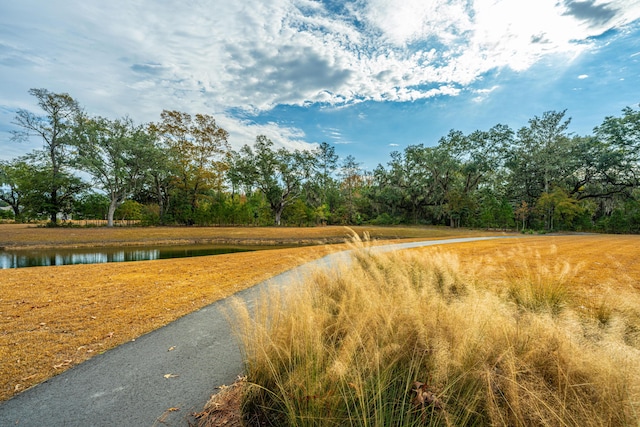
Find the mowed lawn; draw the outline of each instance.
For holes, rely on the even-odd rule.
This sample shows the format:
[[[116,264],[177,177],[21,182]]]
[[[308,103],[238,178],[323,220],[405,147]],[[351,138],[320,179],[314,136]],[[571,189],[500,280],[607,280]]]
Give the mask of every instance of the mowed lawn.
[[[4,400],[91,357],[160,327],[182,316],[307,261],[344,248],[341,244],[269,250],[184,259],[145,261],[129,263],[42,267],[0,270],[0,400]],[[350,230],[342,227],[290,228],[185,228],[173,227],[141,228],[37,228],[32,226],[0,224],[0,247],[16,248],[130,245],[203,242],[256,243],[277,244],[337,242],[348,238]],[[378,239],[414,238],[429,239],[497,234],[444,228],[402,227],[354,227],[359,234],[366,232]]]

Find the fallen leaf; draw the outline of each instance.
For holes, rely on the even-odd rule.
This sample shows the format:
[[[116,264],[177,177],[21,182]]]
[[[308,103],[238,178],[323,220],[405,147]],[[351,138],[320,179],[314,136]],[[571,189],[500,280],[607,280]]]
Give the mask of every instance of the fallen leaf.
[[[74,361],[71,359],[67,359],[69,360],[65,360],[61,363],[53,366],[55,370],[56,369],[59,369],[66,366],[68,366]]]
[[[171,411],[172,412],[179,411],[179,408],[171,407],[173,408],[169,408],[166,410],[164,412],[157,420],[159,423],[165,424],[165,421]]]

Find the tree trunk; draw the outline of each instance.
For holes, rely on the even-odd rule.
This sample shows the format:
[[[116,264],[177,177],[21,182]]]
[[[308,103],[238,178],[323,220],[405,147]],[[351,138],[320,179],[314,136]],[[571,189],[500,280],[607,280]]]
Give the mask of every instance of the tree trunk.
[[[281,225],[281,217],[285,206],[284,203],[279,203],[278,205],[274,207],[273,211],[274,211],[275,223],[276,227]]]
[[[114,225],[114,215],[118,205],[118,203],[117,199],[111,199],[110,204],[108,209],[107,222],[107,227],[113,227]]]
[[[164,216],[164,209],[165,209],[163,193],[162,189],[162,185],[158,176],[154,175],[153,175],[155,191],[158,204],[159,208],[159,215],[161,223]]]
[[[52,192],[51,199],[51,205],[49,214],[50,216],[50,220],[53,225],[57,224],[57,216],[59,209],[57,198],[57,191],[55,188]]]

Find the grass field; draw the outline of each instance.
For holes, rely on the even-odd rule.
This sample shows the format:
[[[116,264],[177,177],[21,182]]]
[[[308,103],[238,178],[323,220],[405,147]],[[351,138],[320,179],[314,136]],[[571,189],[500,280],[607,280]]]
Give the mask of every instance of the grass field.
[[[367,349],[351,344],[356,356],[345,345],[340,352],[321,351],[335,358],[297,357],[290,360],[313,360],[334,386],[332,392],[316,369],[311,377],[304,371],[281,374],[291,375],[286,385],[294,388],[297,398],[284,406],[293,415],[300,401],[317,416],[326,414],[327,402],[338,396],[350,396],[351,425],[398,425],[384,421],[391,413],[381,391],[394,389],[411,410],[403,416],[407,425],[454,425],[469,419],[496,425],[556,425],[637,425],[640,381],[637,375],[640,349],[640,236],[523,236],[516,238],[410,250],[378,259],[361,257],[358,271],[343,272],[347,280],[317,276],[315,283],[333,283],[331,298],[343,298],[338,290],[349,289],[355,313],[343,312],[342,319],[372,333],[365,341],[376,346]],[[5,399],[80,362],[159,327],[186,314],[301,263],[346,246],[323,244],[343,240],[349,232],[341,227],[307,228],[180,228],[52,229],[0,224],[0,246],[15,248],[200,243],[320,244],[315,246],[174,260],[0,270],[0,399]],[[442,228],[370,227],[355,229],[360,234],[368,232],[377,239],[432,239],[492,234]],[[372,373],[380,368],[380,359],[416,359],[417,363],[402,375],[406,382],[389,385]],[[303,313],[280,316],[287,327],[308,325],[309,318],[315,330],[334,330],[333,337],[349,335],[342,322],[328,322],[329,328],[317,328],[323,319]],[[430,284],[417,294],[396,293],[399,284],[416,279]],[[319,341],[308,332],[288,328],[309,349]],[[389,278],[393,285],[383,298],[371,298]],[[535,324],[538,330],[513,327],[512,320]],[[316,294],[298,294],[291,297],[318,302]],[[417,343],[416,336],[423,344],[408,351],[397,343]],[[248,355],[264,337],[246,343]],[[536,401],[561,402],[559,411]],[[411,265],[409,280],[400,272],[407,262]],[[432,303],[423,298],[430,293],[441,296]],[[332,425],[324,420],[296,425]],[[461,410],[457,400],[473,402]],[[393,304],[376,306],[378,299]],[[579,334],[567,341],[566,333]],[[423,384],[412,392],[416,382]]]
[[[186,314],[307,261],[341,248],[335,245],[316,246],[243,253],[186,259],[149,261],[129,263],[26,268],[0,271],[0,400],[4,400],[91,357],[164,325]],[[0,228],[0,247],[18,248],[128,245],[205,242],[286,244],[297,243],[317,243],[343,241],[349,234],[344,227],[285,228],[37,228],[32,226],[2,224]],[[376,238],[440,238],[482,234],[489,234],[442,228],[380,227],[355,228],[360,233],[366,231]]]
[[[640,421],[640,236],[548,236],[478,242],[410,250],[374,256],[360,243],[353,264],[332,273],[320,272],[284,295],[268,294],[253,318],[239,302],[235,310],[245,351],[247,379],[244,392],[244,412],[255,425],[301,426],[448,426],[471,425],[517,426],[632,426]],[[206,412],[211,419],[216,411]]]
[[[299,228],[295,227],[161,227],[67,228],[63,227],[53,228],[42,228],[26,224],[0,224],[0,248],[9,248],[14,249],[29,248],[103,246],[166,244],[221,243],[240,244],[310,244],[343,242],[348,235],[345,227],[336,226]],[[460,237],[469,235],[496,234],[476,231],[450,229],[446,227],[372,227],[350,227],[359,234],[367,232],[375,239],[422,238],[430,238]]]

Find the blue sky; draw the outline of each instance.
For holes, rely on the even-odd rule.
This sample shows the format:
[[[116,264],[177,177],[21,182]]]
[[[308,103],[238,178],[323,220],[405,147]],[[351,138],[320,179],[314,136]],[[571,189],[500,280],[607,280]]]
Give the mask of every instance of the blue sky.
[[[10,140],[16,109],[38,110],[34,98],[27,93],[31,87],[72,94],[89,113],[114,118],[128,115],[139,123],[159,120],[162,109],[211,114],[229,133],[233,148],[252,143],[258,134],[265,134],[277,144],[290,148],[309,148],[323,140],[335,146],[342,159],[351,153],[368,170],[389,160],[389,152],[414,144],[433,145],[452,128],[467,133],[502,123],[516,130],[531,118],[550,110],[567,110],[572,132],[586,135],[608,115],[620,116],[623,107],[640,104],[640,0],[402,0],[270,0],[106,1],[94,0],[0,0],[0,160],[7,160],[40,147],[40,141],[17,143]]]

